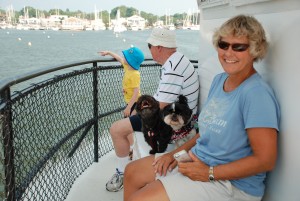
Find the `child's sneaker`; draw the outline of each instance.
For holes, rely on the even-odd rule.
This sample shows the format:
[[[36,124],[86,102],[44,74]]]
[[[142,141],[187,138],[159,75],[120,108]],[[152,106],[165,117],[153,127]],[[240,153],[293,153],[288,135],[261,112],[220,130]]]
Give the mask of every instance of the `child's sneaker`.
[[[107,191],[114,192],[116,192],[122,189],[123,187],[123,178],[124,176],[122,172],[121,172],[117,169],[116,168],[116,172],[112,177],[106,184],[106,187]]]

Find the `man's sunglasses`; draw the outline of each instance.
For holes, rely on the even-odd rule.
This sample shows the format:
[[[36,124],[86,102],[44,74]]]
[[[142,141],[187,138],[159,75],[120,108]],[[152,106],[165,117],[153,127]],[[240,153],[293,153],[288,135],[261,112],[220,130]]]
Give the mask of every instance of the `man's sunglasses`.
[[[151,49],[152,46],[149,42],[148,44],[148,48]]]
[[[231,44],[224,41],[221,41],[221,39],[218,43],[218,47],[223,50],[228,50],[231,45],[232,50],[238,52],[242,52],[248,49],[249,45],[250,44],[243,44],[237,43]]]

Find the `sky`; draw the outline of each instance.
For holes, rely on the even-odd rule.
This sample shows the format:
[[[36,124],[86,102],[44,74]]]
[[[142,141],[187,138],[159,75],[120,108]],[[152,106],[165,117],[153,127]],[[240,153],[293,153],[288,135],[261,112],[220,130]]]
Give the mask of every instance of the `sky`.
[[[0,8],[4,10],[11,5],[12,5],[14,9],[18,11],[26,6],[30,6],[39,9],[48,11],[50,9],[55,8],[63,10],[69,9],[70,11],[74,11],[79,10],[90,13],[94,11],[94,7],[96,6],[98,10],[106,10],[108,11],[118,6],[124,5],[128,7],[133,7],[139,10],[161,16],[166,14],[170,14],[181,13],[191,11],[197,11],[197,0],[0,0]]]

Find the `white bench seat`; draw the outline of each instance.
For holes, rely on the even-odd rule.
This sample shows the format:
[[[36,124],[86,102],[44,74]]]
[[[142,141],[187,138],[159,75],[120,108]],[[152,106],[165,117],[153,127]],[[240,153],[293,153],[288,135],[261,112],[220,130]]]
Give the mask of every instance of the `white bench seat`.
[[[133,155],[134,159],[138,159],[147,156],[149,156],[149,152],[151,149],[151,148],[147,143],[145,140],[142,132],[136,132],[134,133],[135,143],[133,151]],[[175,144],[169,144],[167,148],[166,152],[170,152],[171,151],[175,148]]]

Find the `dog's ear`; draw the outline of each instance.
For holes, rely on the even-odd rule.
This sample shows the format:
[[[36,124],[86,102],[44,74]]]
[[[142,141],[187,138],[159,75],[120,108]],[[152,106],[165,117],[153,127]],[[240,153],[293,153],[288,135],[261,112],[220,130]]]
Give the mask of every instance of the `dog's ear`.
[[[140,105],[143,98],[143,95],[141,96],[137,99],[136,104],[137,106]]]
[[[178,98],[178,102],[181,104],[187,104],[187,98],[183,95],[179,95]]]
[[[190,108],[188,113],[190,117],[191,116],[193,112],[192,108],[191,110]]]
[[[160,105],[158,101],[154,99],[155,100],[156,108],[158,108],[160,111]]]

